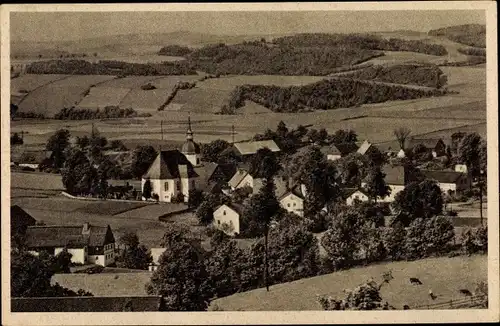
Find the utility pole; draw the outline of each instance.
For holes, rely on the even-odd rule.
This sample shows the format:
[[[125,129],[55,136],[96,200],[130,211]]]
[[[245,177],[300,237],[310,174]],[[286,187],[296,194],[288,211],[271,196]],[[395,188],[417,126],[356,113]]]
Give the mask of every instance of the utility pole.
[[[269,275],[268,264],[268,243],[269,229],[269,225],[266,225],[265,236],[265,252],[264,261],[265,265],[264,276],[264,280],[267,292],[269,292],[269,284],[268,279]]]
[[[483,179],[484,171],[482,170],[480,170],[479,187],[480,208],[480,221],[482,227],[483,225],[483,186]]]
[[[234,144],[235,140],[235,132],[234,123],[232,126],[232,144]]]

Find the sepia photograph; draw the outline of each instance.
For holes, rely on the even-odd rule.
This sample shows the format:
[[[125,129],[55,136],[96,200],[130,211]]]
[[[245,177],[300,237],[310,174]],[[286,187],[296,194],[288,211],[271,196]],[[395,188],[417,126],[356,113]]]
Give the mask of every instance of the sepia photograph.
[[[2,5],[2,313],[4,325],[87,324],[141,324],[317,323],[352,322],[470,320],[498,321],[498,141],[496,4],[488,1],[462,2],[337,3],[114,5]]]

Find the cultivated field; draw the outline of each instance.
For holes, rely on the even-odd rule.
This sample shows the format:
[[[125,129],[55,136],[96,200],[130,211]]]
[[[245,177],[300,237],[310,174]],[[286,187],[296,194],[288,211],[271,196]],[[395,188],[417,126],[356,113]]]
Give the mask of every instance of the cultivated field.
[[[75,106],[81,101],[84,96],[84,93],[88,90],[90,86],[112,78],[113,80],[114,76],[88,75],[75,75],[51,83],[36,89],[28,94],[18,105],[21,112],[31,112],[42,113],[48,116],[52,116],[63,108]]]
[[[131,90],[127,88],[107,87],[102,86],[100,87],[94,87],[90,89],[90,93],[82,99],[80,103],[77,106],[77,108],[85,108],[92,109],[103,108],[107,106],[118,106],[123,99]]]
[[[469,257],[463,256],[451,258],[431,258],[409,262],[397,262],[385,263],[337,272],[330,274],[272,286],[268,292],[263,288],[218,299],[212,302],[211,306],[217,305],[224,310],[229,311],[241,310],[248,311],[320,310],[321,307],[317,301],[317,296],[326,296],[330,295],[339,299],[344,297],[343,289],[351,289],[373,277],[376,281],[380,280],[382,273],[391,270],[394,278],[389,284],[383,286],[381,290],[382,299],[400,310],[406,304],[412,307],[419,305],[436,303],[429,296],[428,292],[430,288],[437,297],[436,301],[456,300],[465,298],[458,289],[467,289],[474,292],[476,282],[487,281],[487,255],[477,255]],[[423,284],[419,286],[410,284],[409,277],[417,277]]]
[[[24,90],[29,92],[44,85],[51,83],[55,81],[63,79],[68,77],[69,75],[50,74],[45,75],[31,74],[26,74],[11,80],[11,93],[17,93]]]

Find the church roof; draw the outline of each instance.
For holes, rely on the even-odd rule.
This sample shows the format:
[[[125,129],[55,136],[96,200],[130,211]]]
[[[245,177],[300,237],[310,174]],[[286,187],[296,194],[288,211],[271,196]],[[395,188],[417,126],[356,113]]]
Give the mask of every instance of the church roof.
[[[161,151],[151,165],[147,172],[142,178],[148,179],[167,179],[190,178],[198,177],[198,176],[189,160],[182,153],[177,150],[170,150],[168,151]]]
[[[200,152],[200,146],[196,143],[193,140],[189,139],[182,145],[181,152],[185,154],[199,154]]]

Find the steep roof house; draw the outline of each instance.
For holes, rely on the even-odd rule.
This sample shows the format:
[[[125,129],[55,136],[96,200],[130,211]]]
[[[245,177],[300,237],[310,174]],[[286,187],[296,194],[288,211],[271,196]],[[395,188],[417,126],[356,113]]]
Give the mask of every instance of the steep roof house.
[[[278,199],[282,208],[291,213],[294,213],[302,218],[304,215],[304,196],[301,190],[300,185],[297,185],[283,194]]]
[[[11,236],[24,236],[28,227],[36,225],[36,220],[29,214],[18,205],[12,205],[11,208],[10,218],[11,222]]]
[[[471,180],[468,174],[460,172],[452,171],[424,170],[421,170],[422,175],[427,179],[429,179],[437,181],[439,186],[443,192],[460,192],[470,188]]]
[[[241,215],[243,211],[243,206],[235,203],[229,204],[224,204],[218,207],[214,210],[213,217],[214,217],[213,224],[215,227],[223,231],[229,235],[238,235],[241,231],[241,225],[240,221]]]
[[[25,244],[29,251],[35,254],[45,251],[51,254],[56,255],[64,250],[72,254],[71,262],[85,264],[90,263],[105,266],[114,263],[114,257],[115,239],[112,231],[109,225],[106,227],[97,226],[84,223],[83,226],[31,226],[27,228]]]
[[[354,143],[343,143],[339,144],[332,144],[328,146],[325,146],[321,147],[320,151],[324,154],[325,154],[328,160],[335,160],[348,155],[351,153],[355,152],[358,150],[358,146]]]
[[[434,139],[430,138],[426,139],[422,139],[412,138],[409,142],[408,148],[414,148],[419,145],[423,146],[431,153],[433,157],[440,157],[446,155],[446,145],[444,141],[440,138]]]

